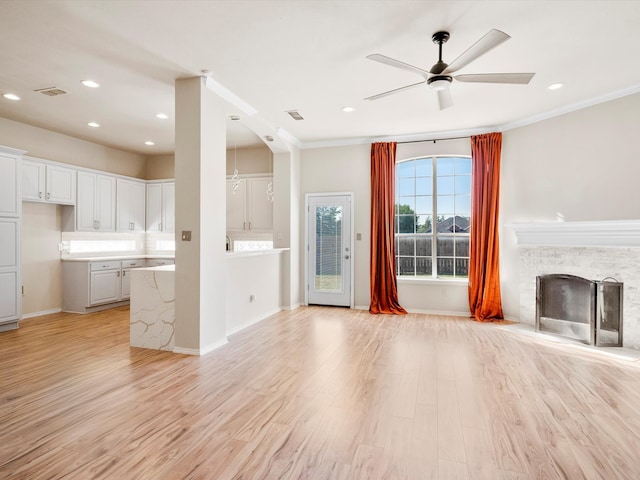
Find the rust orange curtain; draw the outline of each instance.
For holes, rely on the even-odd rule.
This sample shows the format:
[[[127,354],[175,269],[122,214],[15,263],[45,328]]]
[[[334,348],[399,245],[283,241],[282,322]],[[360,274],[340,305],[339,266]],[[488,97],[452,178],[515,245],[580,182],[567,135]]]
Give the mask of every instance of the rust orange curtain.
[[[395,162],[396,142],[387,143],[372,143],[371,148],[371,205],[370,228],[370,252],[371,256],[370,267],[370,305],[369,312],[373,314],[403,314],[407,313],[398,303],[394,241],[395,189]]]
[[[491,321],[503,318],[501,299],[499,265],[499,245],[498,230],[501,145],[502,133],[490,133],[471,137],[472,157],[472,202],[470,244],[469,287],[469,300],[471,316],[478,321]]]

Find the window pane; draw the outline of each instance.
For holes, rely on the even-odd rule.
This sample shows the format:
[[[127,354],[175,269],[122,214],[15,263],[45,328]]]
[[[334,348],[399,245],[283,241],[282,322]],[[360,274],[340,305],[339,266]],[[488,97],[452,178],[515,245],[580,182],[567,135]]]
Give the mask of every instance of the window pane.
[[[415,178],[401,178],[397,180],[397,186],[396,197],[410,196],[415,194]]]
[[[342,236],[341,232],[342,216],[342,208],[338,206],[318,206],[316,210],[316,268],[314,284],[316,290],[342,290]]]
[[[416,269],[416,275],[426,276],[424,275],[432,276],[432,257],[416,257],[415,263]]]
[[[439,215],[451,214],[455,211],[454,206],[454,195],[437,195],[437,203],[436,208]]]
[[[397,214],[404,214],[415,213],[415,196],[409,197],[398,197],[397,201],[396,210]]]
[[[406,234],[410,234],[415,233],[415,227],[416,219],[415,215],[398,215],[396,218],[396,233]]]
[[[471,190],[471,176],[455,176],[455,192],[457,195],[466,194],[470,194]]]
[[[417,217],[416,232],[419,233],[432,233],[432,215],[420,215]]]
[[[453,276],[455,272],[454,264],[455,262],[453,258],[442,258],[438,257],[437,262],[437,269],[438,276]]]
[[[470,217],[459,216],[455,216],[455,227],[453,233],[469,233],[470,231]]]
[[[416,177],[432,176],[432,158],[425,158],[423,159],[419,159],[415,161],[416,169]]]
[[[468,267],[469,259],[467,258],[456,258],[455,263],[455,274],[456,276],[467,277],[468,275]]]
[[[455,158],[455,173],[458,175],[471,174],[471,158]]]
[[[431,214],[433,206],[432,203],[432,196],[417,196],[416,199],[416,214]]]
[[[415,177],[415,164],[413,160],[399,163],[396,166],[396,177],[398,178]]]
[[[401,256],[411,256],[415,255],[415,237],[407,237],[403,236],[398,238],[398,249],[397,254]]]
[[[451,176],[447,176],[443,177],[437,176],[437,191],[438,195],[453,194],[455,193],[454,189],[454,185],[455,177]]]
[[[433,191],[433,182],[432,177],[417,177],[416,180],[416,195],[432,195]]]
[[[447,214],[445,215],[439,215],[437,225],[437,233],[454,233],[455,220],[452,214]]]
[[[469,257],[469,237],[455,237],[455,255],[458,257]]]
[[[454,158],[448,157],[437,158],[437,165],[436,163],[437,171],[437,176],[448,175],[454,175]]]
[[[398,275],[409,275],[413,276],[415,272],[415,257],[397,257],[397,263]]]
[[[441,236],[437,238],[437,254],[439,257],[444,256],[454,256],[454,237],[445,237]]]
[[[416,238],[415,242],[416,250],[416,256],[432,256],[432,236],[420,236]]]
[[[457,215],[463,216],[470,217],[471,210],[470,205],[470,195],[455,195],[455,211]]]

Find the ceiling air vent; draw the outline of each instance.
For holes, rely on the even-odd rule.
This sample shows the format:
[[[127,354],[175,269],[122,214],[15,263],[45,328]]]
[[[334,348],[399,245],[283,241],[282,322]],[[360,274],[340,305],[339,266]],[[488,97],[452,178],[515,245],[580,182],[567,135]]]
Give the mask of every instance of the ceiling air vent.
[[[304,119],[299,112],[295,110],[285,112],[287,113],[295,120],[304,120]]]
[[[60,95],[67,94],[67,92],[56,87],[50,87],[46,88],[40,89],[35,90],[35,92],[45,94],[43,95],[52,96],[56,96]]]

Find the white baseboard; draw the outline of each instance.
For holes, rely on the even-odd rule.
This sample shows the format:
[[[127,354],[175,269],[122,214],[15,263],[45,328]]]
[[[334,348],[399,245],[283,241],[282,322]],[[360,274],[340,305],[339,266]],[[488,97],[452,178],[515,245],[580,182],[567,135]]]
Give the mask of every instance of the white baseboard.
[[[227,344],[228,340],[225,338],[221,340],[205,347],[201,349],[195,349],[179,347],[173,347],[173,353],[176,353],[190,355],[201,356],[205,355],[218,348]]]
[[[416,309],[412,309],[404,308],[408,313],[423,314],[432,315],[447,316],[470,317],[470,313],[467,311],[462,312],[458,311],[448,311],[434,310]],[[356,305],[354,309],[363,310],[369,310],[369,306],[367,305],[364,306],[360,305],[361,306]]]
[[[301,305],[300,303],[296,303],[288,306],[282,306],[281,309],[287,311],[294,310],[300,307]]]
[[[230,336],[243,330],[248,327],[257,323],[279,312],[285,308],[276,308],[250,320],[234,328],[227,331],[225,335]]]
[[[21,320],[23,320],[50,314],[60,313],[63,310],[60,308],[53,308],[55,309],[51,309],[25,314],[22,315]]]

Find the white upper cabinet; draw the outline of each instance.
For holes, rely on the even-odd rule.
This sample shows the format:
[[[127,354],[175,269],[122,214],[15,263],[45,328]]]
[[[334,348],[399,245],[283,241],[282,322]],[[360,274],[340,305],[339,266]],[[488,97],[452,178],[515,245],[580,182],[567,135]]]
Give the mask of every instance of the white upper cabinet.
[[[273,204],[267,195],[267,191],[272,184],[272,177],[265,177],[263,178],[249,178],[249,182],[248,196],[249,200],[248,202],[249,210],[248,214],[250,231],[273,231]]]
[[[153,183],[147,184],[146,211],[146,230],[149,232],[164,232],[171,233],[175,231],[175,182],[166,182],[162,183]]]
[[[246,179],[239,179],[234,193],[233,190],[233,181],[228,179],[226,182],[226,226],[227,230],[244,230],[246,227]]]
[[[9,217],[19,217],[21,210],[19,176],[20,170],[20,157],[4,152],[0,149],[0,216]]]
[[[273,209],[271,201],[267,195],[267,191],[272,180],[272,175],[263,177],[248,177],[240,179],[234,194],[233,189],[233,180],[227,179],[226,187],[226,213],[227,217],[226,224],[228,231],[239,231],[270,232],[273,228]]]
[[[77,177],[76,229],[79,231],[114,231],[116,218],[116,178],[110,176],[91,173],[90,172],[78,171]]]
[[[76,170],[56,165],[48,164],[34,160],[24,158],[22,166],[22,200],[26,201],[43,202],[66,205],[75,205],[76,201]]]
[[[142,232],[145,230],[145,183],[136,181],[122,179],[118,178],[116,187],[117,191],[117,231]]]

